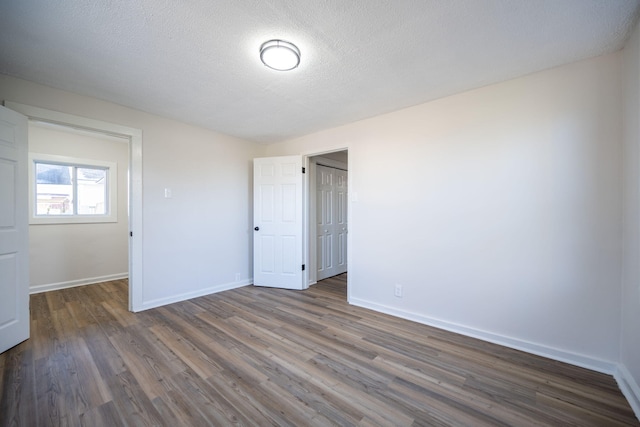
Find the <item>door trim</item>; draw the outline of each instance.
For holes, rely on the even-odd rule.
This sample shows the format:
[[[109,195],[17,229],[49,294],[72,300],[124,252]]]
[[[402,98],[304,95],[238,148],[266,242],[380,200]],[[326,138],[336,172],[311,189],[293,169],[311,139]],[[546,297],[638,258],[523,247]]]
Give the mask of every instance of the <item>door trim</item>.
[[[129,228],[130,232],[129,245],[129,296],[128,306],[129,310],[134,312],[143,310],[143,266],[142,245],[143,241],[142,212],[142,130],[112,123],[13,102],[5,101],[4,105],[9,108],[27,116],[31,120],[37,120],[112,135],[129,138],[129,187],[128,191],[129,203]]]

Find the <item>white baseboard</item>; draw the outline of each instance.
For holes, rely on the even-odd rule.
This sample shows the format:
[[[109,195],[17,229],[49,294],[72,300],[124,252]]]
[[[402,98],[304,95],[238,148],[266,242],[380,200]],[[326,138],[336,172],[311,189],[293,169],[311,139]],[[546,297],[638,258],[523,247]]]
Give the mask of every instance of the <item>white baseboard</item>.
[[[518,350],[585,368],[610,375],[614,375],[617,367],[616,363],[602,360],[530,342],[472,328],[410,312],[405,311],[356,298],[351,298],[348,303],[358,306],[402,318],[449,331]]]
[[[183,301],[202,296],[208,295],[227,290],[235,289],[241,287],[249,285],[253,283],[253,278],[245,280],[212,286],[213,287],[206,288],[167,297],[155,299],[147,301],[143,301],[142,306],[137,312],[162,306],[169,304]]]
[[[640,387],[626,367],[625,365],[619,364],[614,375],[615,378],[623,394],[632,408],[639,421],[640,419]]]
[[[49,284],[31,286],[29,290],[29,294],[34,294],[51,291],[75,287],[110,281],[115,280],[119,280],[128,278],[128,273],[117,273],[119,274],[114,274],[102,276],[55,283]]]

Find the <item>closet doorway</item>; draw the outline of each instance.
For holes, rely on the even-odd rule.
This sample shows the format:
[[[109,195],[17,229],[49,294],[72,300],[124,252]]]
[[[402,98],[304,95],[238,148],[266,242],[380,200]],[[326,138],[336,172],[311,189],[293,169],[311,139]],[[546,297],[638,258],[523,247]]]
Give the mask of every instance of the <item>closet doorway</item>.
[[[348,198],[348,153],[346,150],[309,157],[310,173],[310,204],[309,208],[310,218],[309,224],[310,246],[309,251],[312,270],[310,272],[309,283],[313,284],[321,280],[342,274],[347,272]]]

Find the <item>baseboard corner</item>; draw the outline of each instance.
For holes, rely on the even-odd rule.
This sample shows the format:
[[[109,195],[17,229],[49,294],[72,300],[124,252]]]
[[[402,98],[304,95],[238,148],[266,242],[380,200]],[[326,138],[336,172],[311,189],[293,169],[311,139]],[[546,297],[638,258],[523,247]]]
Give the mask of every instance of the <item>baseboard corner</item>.
[[[625,365],[621,364],[618,364],[614,375],[620,389],[632,408],[639,421],[640,421],[640,387]]]

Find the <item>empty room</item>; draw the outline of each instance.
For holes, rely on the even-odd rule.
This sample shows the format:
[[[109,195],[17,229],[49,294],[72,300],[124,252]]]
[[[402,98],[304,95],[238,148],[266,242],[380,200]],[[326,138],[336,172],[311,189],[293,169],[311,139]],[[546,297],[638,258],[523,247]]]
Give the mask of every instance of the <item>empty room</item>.
[[[0,426],[228,425],[321,426],[640,425],[640,0],[299,1],[217,0],[120,2],[19,0],[0,3]]]

